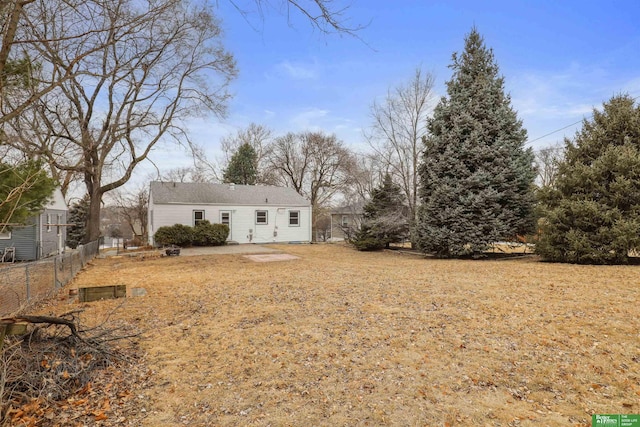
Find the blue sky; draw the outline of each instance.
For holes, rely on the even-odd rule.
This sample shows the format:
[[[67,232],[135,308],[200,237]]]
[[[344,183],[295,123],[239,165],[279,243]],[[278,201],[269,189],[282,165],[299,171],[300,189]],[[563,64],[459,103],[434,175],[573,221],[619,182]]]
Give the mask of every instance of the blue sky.
[[[256,12],[245,19],[228,0],[217,0],[217,9],[225,32],[224,45],[235,55],[240,75],[231,85],[232,99],[229,104],[229,116],[223,120],[209,118],[194,120],[191,125],[191,134],[195,142],[205,147],[208,156],[213,159],[219,156],[219,140],[252,122],[271,127],[277,135],[291,131],[318,130],[334,133],[348,145],[359,151],[367,148],[362,131],[371,125],[370,107],[374,100],[382,100],[388,89],[408,81],[418,67],[435,75],[437,96],[446,95],[445,83],[452,76],[449,67],[452,53],[463,49],[464,38],[474,24],[494,52],[514,107],[528,132],[532,148],[537,149],[562,141],[564,136],[572,136],[580,124],[546,137],[542,136],[580,120],[615,94],[626,92],[635,97],[640,95],[640,3],[636,0],[614,1],[504,1],[334,0],[336,6],[351,5],[345,13],[349,24],[367,26],[357,33],[362,40],[346,36],[320,34],[297,12],[266,10],[263,18]],[[157,149],[152,157],[162,169],[189,164],[188,159],[171,150]],[[255,8],[254,0],[238,0],[237,4]]]

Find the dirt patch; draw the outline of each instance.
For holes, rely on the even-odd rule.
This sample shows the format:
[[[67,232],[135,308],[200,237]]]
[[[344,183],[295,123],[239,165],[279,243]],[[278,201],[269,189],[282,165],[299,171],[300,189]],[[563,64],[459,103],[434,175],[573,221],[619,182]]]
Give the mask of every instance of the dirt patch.
[[[640,297],[640,270],[637,266],[601,267],[542,263],[533,258],[508,261],[463,261],[424,259],[390,252],[360,253],[339,245],[286,246],[286,253],[301,258],[295,262],[255,263],[237,254],[137,260],[127,258],[97,260],[77,277],[73,286],[121,284],[147,289],[146,297],[130,298],[110,319],[126,321],[146,331],[138,344],[144,356],[138,368],[149,373],[148,388],[133,390],[139,409],[126,420],[142,426],[333,425],[468,425],[511,426],[556,425],[588,426],[593,413],[639,413],[640,405],[640,318],[637,314]],[[103,320],[122,300],[83,304],[86,314]],[[66,311],[70,306],[61,303],[55,310]]]
[[[293,255],[285,254],[269,254],[267,255],[245,255],[244,258],[248,259],[255,262],[274,262],[281,261],[296,260],[301,258]]]
[[[198,256],[207,255],[240,254],[276,253],[281,252],[280,246],[267,247],[267,246],[252,244],[243,244],[239,245],[229,245],[210,247],[194,247],[184,248],[180,251],[182,256]]]

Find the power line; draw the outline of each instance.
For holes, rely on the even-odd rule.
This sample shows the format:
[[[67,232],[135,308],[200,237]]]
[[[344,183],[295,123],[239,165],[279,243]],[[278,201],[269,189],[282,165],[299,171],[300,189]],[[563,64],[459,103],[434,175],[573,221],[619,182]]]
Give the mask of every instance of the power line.
[[[534,142],[561,131],[576,125],[577,124],[581,123],[585,118],[582,119],[573,123],[560,128],[541,136],[534,139],[526,142],[525,145],[528,145]]]
[[[546,134],[531,140],[529,140],[524,144],[525,146],[554,134],[563,130],[567,129],[580,123],[584,120],[592,117],[594,113],[592,113],[587,116],[582,118],[582,119],[570,124],[563,127],[550,132]],[[638,96],[632,97],[633,101],[637,100],[640,96],[640,95],[636,95]]]

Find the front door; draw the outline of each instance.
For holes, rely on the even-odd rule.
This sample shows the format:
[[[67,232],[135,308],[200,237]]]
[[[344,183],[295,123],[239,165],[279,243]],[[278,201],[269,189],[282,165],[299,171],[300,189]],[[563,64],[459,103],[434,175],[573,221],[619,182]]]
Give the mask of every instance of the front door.
[[[226,224],[229,228],[229,235],[227,240],[232,240],[232,232],[231,215],[231,211],[220,211],[220,223],[222,224]]]

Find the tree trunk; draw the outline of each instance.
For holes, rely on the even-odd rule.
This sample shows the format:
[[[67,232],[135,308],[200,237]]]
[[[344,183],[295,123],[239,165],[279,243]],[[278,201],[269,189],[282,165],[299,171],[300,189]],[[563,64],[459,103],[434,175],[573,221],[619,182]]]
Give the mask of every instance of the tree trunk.
[[[87,221],[87,226],[84,243],[95,241],[100,237],[100,224],[101,200],[102,194],[98,185],[89,193],[89,209]]]

